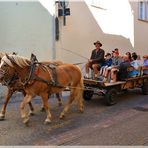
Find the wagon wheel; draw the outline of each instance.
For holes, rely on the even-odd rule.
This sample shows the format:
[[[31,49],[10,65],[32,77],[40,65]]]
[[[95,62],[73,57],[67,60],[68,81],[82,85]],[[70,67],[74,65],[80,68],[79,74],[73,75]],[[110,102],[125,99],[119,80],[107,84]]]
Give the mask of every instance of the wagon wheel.
[[[144,95],[148,95],[148,81],[146,82],[144,82],[142,87],[142,91]]]
[[[93,96],[94,92],[93,90],[84,90],[83,95],[84,100],[88,101],[91,100],[92,96]]]
[[[105,100],[107,105],[113,105],[117,103],[117,97],[116,99],[117,94],[117,90],[115,89],[111,89],[107,91],[105,95]]]

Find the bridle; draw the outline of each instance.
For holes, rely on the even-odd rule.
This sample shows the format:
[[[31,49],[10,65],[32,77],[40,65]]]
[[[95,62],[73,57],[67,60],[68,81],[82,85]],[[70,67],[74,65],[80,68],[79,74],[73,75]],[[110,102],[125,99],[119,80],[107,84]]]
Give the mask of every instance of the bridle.
[[[18,78],[17,74],[15,74],[11,77],[9,76],[9,72],[8,68],[3,69],[2,67],[0,70],[0,74],[3,75],[2,82],[1,80],[2,85],[8,86],[9,85],[15,80],[19,79]],[[6,61],[5,63],[7,64]]]

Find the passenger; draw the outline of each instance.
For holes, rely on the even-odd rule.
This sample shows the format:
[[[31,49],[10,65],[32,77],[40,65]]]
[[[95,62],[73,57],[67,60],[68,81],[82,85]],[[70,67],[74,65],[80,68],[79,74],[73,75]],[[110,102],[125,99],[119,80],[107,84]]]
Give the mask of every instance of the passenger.
[[[120,49],[116,48],[112,51],[112,59],[113,57],[113,53],[116,52],[116,54],[120,55],[119,54],[119,50]]]
[[[133,61],[132,60],[132,57],[130,52],[126,52],[127,57],[128,55],[129,62]]]
[[[110,52],[109,54],[108,52],[105,56],[105,60],[102,66],[101,67],[100,72],[100,76],[103,76],[104,78],[105,74],[106,69],[112,65],[112,60]]]
[[[143,75],[148,75],[148,55],[144,55],[143,58],[144,62],[143,60],[143,65],[142,69],[143,71]]]
[[[119,66],[122,61],[121,62],[121,57],[119,55],[119,51],[118,50],[114,50],[113,52],[112,65],[106,69],[104,77],[103,82],[107,82],[109,78],[110,74],[110,71],[112,73],[118,70]]]
[[[129,72],[128,76],[131,77],[135,77],[140,75],[141,67],[141,66],[138,60],[137,61],[138,55],[134,54],[132,56],[133,61],[131,63],[131,67],[132,65],[134,69],[133,70]]]
[[[134,51],[132,54],[133,57],[133,55],[137,55],[136,51],[135,53]]]
[[[104,61],[104,54],[105,54],[104,50],[100,48],[102,45],[103,44],[99,41],[95,41],[97,42],[94,42],[94,44],[96,48],[92,51],[90,59],[89,59],[87,64],[86,62],[85,69],[86,73],[85,78],[89,78],[89,68],[93,69],[95,76],[96,79],[99,73],[100,68]]]
[[[137,60],[139,64],[139,66],[143,66],[143,61],[140,56],[141,55],[137,55]]]
[[[129,70],[129,69],[131,66],[131,64],[129,60],[129,56],[127,54],[123,56],[123,62],[120,63],[119,69],[118,76],[113,73],[111,76],[113,81],[116,81],[117,80],[117,76],[119,80],[125,80],[123,79],[130,77],[128,76]]]

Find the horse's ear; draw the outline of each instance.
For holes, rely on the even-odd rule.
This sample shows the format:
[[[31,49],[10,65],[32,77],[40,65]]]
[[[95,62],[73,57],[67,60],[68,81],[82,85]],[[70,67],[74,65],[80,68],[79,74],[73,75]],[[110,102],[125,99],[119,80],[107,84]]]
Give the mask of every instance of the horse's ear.
[[[5,56],[9,59],[11,58],[9,56],[6,52]]]
[[[17,52],[12,52],[12,55],[17,55]]]
[[[16,64],[13,58],[14,57],[12,57],[7,54],[6,55],[7,59],[9,59],[10,60],[12,64]]]

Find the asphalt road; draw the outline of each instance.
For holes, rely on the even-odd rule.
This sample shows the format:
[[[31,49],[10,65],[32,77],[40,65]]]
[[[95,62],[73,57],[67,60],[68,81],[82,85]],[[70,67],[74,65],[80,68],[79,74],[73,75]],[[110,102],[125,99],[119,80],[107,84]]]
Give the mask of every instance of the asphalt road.
[[[131,90],[126,93],[122,94],[118,96],[118,103],[113,106],[105,106],[104,102],[103,97],[94,96],[92,100],[88,102],[85,102],[85,109],[84,114],[78,113],[75,103],[71,108],[64,120],[59,120],[59,116],[64,106],[59,107],[57,104],[57,100],[54,98],[48,99],[51,106],[51,112],[53,116],[52,123],[48,125],[44,125],[44,121],[47,115],[43,112],[40,112],[41,101],[39,97],[35,98],[33,102],[35,109],[35,116],[32,116],[30,120],[29,126],[25,126],[22,122],[20,116],[19,107],[22,96],[17,94],[12,97],[8,107],[5,121],[0,121],[0,145],[64,145],[122,145],[148,145],[148,96],[142,95],[141,90],[137,89],[135,90]],[[65,103],[67,100],[68,91],[63,94],[63,102]],[[0,108],[2,107],[3,99],[0,99]]]

